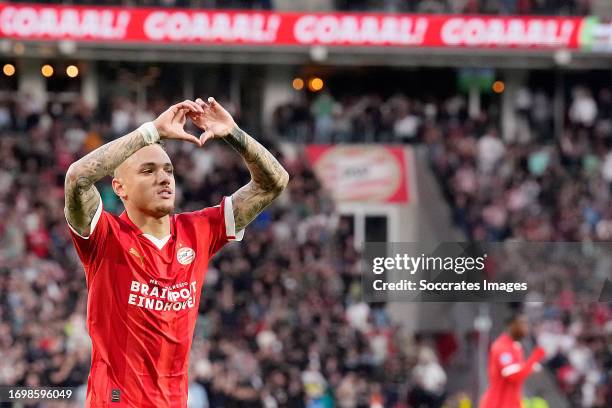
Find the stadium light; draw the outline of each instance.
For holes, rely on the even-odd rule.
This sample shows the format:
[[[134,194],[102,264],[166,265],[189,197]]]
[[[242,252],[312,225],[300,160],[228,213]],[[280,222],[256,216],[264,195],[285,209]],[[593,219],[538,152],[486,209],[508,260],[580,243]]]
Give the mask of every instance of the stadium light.
[[[302,90],[304,86],[304,81],[300,78],[297,78],[293,79],[292,85],[295,90]]]
[[[52,76],[54,72],[54,70],[52,66],[48,64],[42,65],[41,72],[43,76],[48,78]]]
[[[323,88],[324,84],[323,80],[321,78],[315,77],[310,79],[308,84],[309,90],[313,92],[317,92],[321,90]]]
[[[11,64],[5,64],[3,67],[3,72],[6,76],[10,76],[9,77],[14,75],[16,71],[15,66]]]
[[[492,89],[495,93],[500,94],[504,92],[505,88],[505,83],[502,81],[498,81],[500,80],[496,81],[492,84]]]
[[[69,65],[66,69],[66,73],[70,78],[74,78],[78,76],[79,74],[79,70],[77,66],[73,65]]]

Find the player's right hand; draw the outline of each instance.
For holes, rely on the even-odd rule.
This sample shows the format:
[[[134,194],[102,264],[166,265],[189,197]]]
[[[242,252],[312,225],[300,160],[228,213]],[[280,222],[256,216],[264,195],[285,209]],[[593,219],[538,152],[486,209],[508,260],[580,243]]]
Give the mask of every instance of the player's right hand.
[[[161,115],[152,122],[158,131],[161,139],[169,139],[184,140],[195,144],[201,147],[201,143],[199,138],[186,132],[184,128],[188,114],[199,114],[203,113],[203,108],[195,102],[188,100],[186,100],[172,106],[161,114]]]

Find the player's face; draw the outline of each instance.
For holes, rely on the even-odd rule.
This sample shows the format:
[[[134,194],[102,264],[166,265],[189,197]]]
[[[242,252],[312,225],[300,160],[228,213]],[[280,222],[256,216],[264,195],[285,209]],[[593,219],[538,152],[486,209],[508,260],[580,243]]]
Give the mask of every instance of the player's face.
[[[174,208],[175,196],[175,182],[172,164],[168,156],[160,145],[150,145],[139,150],[127,159],[118,170],[117,178],[120,185],[116,190],[127,206],[155,217],[160,218],[172,212]]]
[[[527,336],[528,334],[528,324],[527,320],[525,316],[519,316],[521,317],[516,318],[512,325],[512,336],[516,339],[521,339]]]

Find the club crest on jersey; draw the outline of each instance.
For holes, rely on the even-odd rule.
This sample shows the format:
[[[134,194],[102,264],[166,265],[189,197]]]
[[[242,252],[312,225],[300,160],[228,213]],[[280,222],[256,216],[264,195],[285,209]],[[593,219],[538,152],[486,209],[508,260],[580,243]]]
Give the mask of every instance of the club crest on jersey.
[[[192,263],[195,257],[195,251],[191,248],[187,247],[183,247],[178,250],[177,255],[177,259],[180,264],[185,265]]]
[[[504,365],[506,365],[512,362],[512,354],[507,352],[500,354],[500,363]]]

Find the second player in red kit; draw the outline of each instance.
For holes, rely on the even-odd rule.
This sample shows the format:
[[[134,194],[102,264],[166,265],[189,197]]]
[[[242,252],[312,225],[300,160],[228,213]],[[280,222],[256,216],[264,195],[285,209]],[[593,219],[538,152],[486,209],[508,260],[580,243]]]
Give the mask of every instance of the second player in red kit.
[[[506,332],[502,333],[493,343],[490,350],[488,368],[489,387],[483,396],[479,408],[522,408],[522,388],[525,381],[532,373],[537,363],[544,358],[546,352],[540,347],[536,347],[528,358],[524,360],[523,349],[519,341],[528,334],[528,324],[525,316],[520,313],[516,313],[508,320]]]
[[[84,266],[88,291],[87,326],[92,342],[92,360],[87,389],[86,407],[186,407],[187,401],[189,355],[203,283],[210,258],[227,242],[242,239],[245,227],[282,192],[288,181],[288,174],[266,149],[240,129],[222,106],[210,97],[208,103],[201,100],[183,102],[173,106],[152,122],[146,123],[137,130],[95,150],[71,165],[67,173],[65,190],[66,202],[65,212],[74,245]],[[158,141],[162,139],[186,140],[201,146],[210,138],[222,138],[243,156],[251,174],[251,181],[229,197],[224,197],[218,205],[191,212],[174,214],[175,184],[172,162]],[[93,184],[108,174],[113,174],[113,188],[124,204],[125,210],[119,217],[104,210],[101,197]],[[198,138],[183,131],[188,117],[205,132]]]

